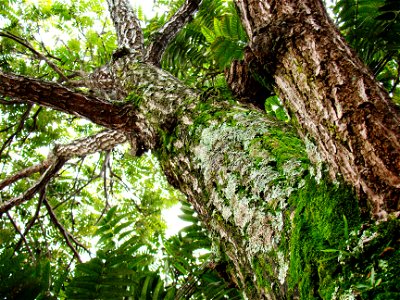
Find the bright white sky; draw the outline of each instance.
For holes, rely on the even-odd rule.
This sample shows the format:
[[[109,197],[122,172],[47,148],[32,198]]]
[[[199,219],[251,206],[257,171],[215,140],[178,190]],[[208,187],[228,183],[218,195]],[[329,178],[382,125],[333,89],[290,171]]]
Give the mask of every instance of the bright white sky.
[[[134,8],[136,8],[140,6],[142,8],[143,12],[147,18],[150,18],[154,16],[156,12],[154,11],[153,10],[153,0],[130,0],[131,3]]]

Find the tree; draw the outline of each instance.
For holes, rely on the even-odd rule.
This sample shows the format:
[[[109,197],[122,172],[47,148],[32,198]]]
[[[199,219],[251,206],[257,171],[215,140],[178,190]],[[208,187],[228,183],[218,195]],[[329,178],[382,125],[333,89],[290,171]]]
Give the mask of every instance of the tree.
[[[150,33],[142,30],[137,17],[125,0],[108,0],[109,11],[116,31],[117,47],[108,61],[103,55],[94,60],[101,66],[94,68],[90,64],[76,67],[79,57],[73,58],[73,50],[81,50],[77,41],[66,44],[70,51],[58,53],[64,60],[36,42],[47,54],[37,51],[30,41],[5,30],[1,35],[16,42],[12,47],[25,55],[28,50],[37,58],[48,63],[38,73],[46,73],[46,80],[24,76],[26,70],[33,69],[30,64],[20,65],[7,59],[0,74],[3,115],[12,118],[16,110],[22,117],[15,134],[20,134],[32,109],[39,110],[36,105],[85,118],[108,130],[63,146],[56,146],[49,157],[37,165],[16,172],[2,180],[2,188],[40,171],[41,175],[32,185],[22,185],[4,194],[0,211],[13,222],[10,210],[17,210],[35,197],[39,203],[37,210],[44,204],[50,215],[61,188],[50,188],[50,183],[72,157],[81,157],[97,151],[108,151],[117,145],[129,141],[132,153],[138,157],[150,149],[155,153],[170,184],[183,193],[196,211],[202,223],[216,239],[216,244],[229,260],[228,277],[251,299],[311,298],[368,297],[397,297],[400,289],[395,284],[398,271],[393,266],[399,258],[398,231],[400,148],[399,111],[387,93],[344,40],[328,16],[321,1],[234,1],[249,41],[242,61],[234,61],[226,73],[227,81],[242,103],[238,103],[206,79],[213,65],[209,62],[196,69],[188,63],[186,83],[169,74],[168,51],[174,51],[174,39],[198,10],[201,1],[188,1],[177,7],[169,20]],[[278,120],[260,111],[260,100],[271,94],[272,86],[290,113],[291,121]],[[215,36],[206,24],[200,31],[213,45],[216,55],[221,55],[222,45],[228,51],[224,30],[229,31],[228,18],[214,21]],[[383,15],[398,11],[398,5],[393,1],[378,1]],[[195,75],[204,76],[204,89],[189,84]],[[60,5],[46,13],[57,11],[62,18],[71,20],[64,6]],[[68,9],[75,12],[81,24],[90,21],[77,13],[84,8],[72,6]],[[69,242],[72,236],[59,222],[54,221]],[[61,116],[51,110],[46,116],[46,123]],[[2,152],[11,145],[14,135],[5,140]],[[62,69],[62,62],[72,69],[69,75]],[[95,41],[97,35],[86,31],[87,36]],[[209,12],[212,1],[203,1]],[[22,73],[18,75],[7,72],[7,68]],[[79,252],[68,242],[78,258]],[[163,70],[161,58],[166,53]],[[395,17],[386,22],[395,24]],[[224,68],[229,59],[221,63]],[[51,196],[53,205],[46,199]],[[196,41],[194,33],[190,41]],[[99,51],[92,47],[89,52]]]

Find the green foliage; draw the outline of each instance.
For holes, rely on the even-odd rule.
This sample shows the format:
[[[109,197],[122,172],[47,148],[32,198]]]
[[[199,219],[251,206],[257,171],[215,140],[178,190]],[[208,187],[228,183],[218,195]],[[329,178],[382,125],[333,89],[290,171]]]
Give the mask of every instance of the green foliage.
[[[32,261],[32,257],[22,254],[14,255],[12,249],[7,249],[0,254],[0,297],[3,299],[51,299],[49,290],[52,279],[50,276],[50,263],[48,259],[41,257],[36,261]]]
[[[237,290],[233,288],[214,270],[215,266],[210,263],[210,257],[211,241],[206,234],[205,230],[201,227],[193,209],[187,204],[183,202],[181,219],[191,223],[176,235],[162,241],[163,255],[158,259],[156,253],[160,250],[159,239],[147,240],[140,240],[135,233],[123,220],[116,207],[111,208],[102,220],[96,233],[99,237],[97,256],[86,263],[78,264],[74,272],[74,277],[68,284],[66,290],[67,299],[123,299],[130,296],[134,299],[174,299],[178,298],[203,299],[241,299]],[[202,255],[195,255],[200,251],[206,252]]]
[[[78,264],[74,272],[74,276],[66,289],[66,295],[68,299],[124,299],[124,297],[131,297],[134,299],[165,299],[174,295],[174,289],[165,289],[163,280],[159,276],[157,271],[152,270],[154,263],[154,257],[159,246],[159,235],[161,232],[156,233],[151,237],[145,237],[140,234],[142,228],[137,228],[143,224],[133,224],[127,213],[119,212],[116,205],[108,210],[107,214],[101,220],[98,225],[95,233],[98,237],[96,257],[84,263]]]
[[[243,53],[243,49],[246,44],[247,38],[241,24],[240,17],[236,14],[234,6],[232,2],[229,3],[229,11],[225,14],[218,18],[214,18],[213,23],[213,29],[206,26],[202,26],[201,31],[209,45],[209,50],[212,56],[220,67],[223,69],[229,66],[232,61],[236,59],[238,60],[242,59]]]
[[[340,29],[352,47],[357,51],[361,58],[373,71],[377,78],[383,82],[385,86],[393,95],[394,100],[398,103],[399,93],[398,87],[400,48],[400,3],[396,0],[339,0],[333,9],[337,16],[337,20]]]
[[[345,1],[343,0],[336,3],[335,11],[338,15],[338,20],[341,29],[350,43],[359,53],[362,59],[377,73],[381,71],[386,63],[396,56],[397,56],[400,49],[400,44],[398,41],[400,37],[400,19],[398,15],[400,11],[400,6],[398,1],[394,0],[369,0]]]
[[[265,104],[265,109],[268,114],[276,118],[281,121],[288,121],[290,118],[288,114],[282,104],[278,96],[274,95],[266,99]]]
[[[66,292],[68,299],[125,299],[125,297],[131,297],[134,299],[170,299],[174,294],[174,289],[165,289],[163,281],[158,274],[149,268],[152,261],[152,256],[144,254],[135,254],[136,247],[129,249],[123,247],[117,250],[101,251],[97,251],[97,257],[77,266],[75,272],[75,276],[68,286]]]
[[[71,75],[75,71],[90,71],[94,68],[104,64],[109,61],[112,52],[116,45],[116,39],[109,18],[105,18],[106,8],[101,0],[91,1],[81,0],[68,3],[61,1],[34,1],[22,4],[4,1],[0,9],[0,15],[4,16],[0,22],[0,30],[11,33],[23,39],[30,44],[33,48],[49,58],[66,75]],[[59,77],[49,65],[38,59],[26,47],[7,38],[0,38],[0,64],[4,70],[26,75],[33,74],[37,77],[53,80]]]
[[[342,247],[339,253],[344,253],[338,257],[332,259],[337,259],[342,267],[342,273],[338,278],[348,278],[348,281],[342,280],[338,291],[342,290],[352,289],[359,295],[360,299],[397,299],[400,295],[400,285],[398,281],[400,274],[399,268],[400,258],[400,246],[399,242],[400,234],[400,221],[397,219],[390,219],[389,221],[378,224],[372,224],[365,226],[360,230],[352,233],[346,241],[346,247]]]
[[[240,21],[232,1],[217,0],[219,1],[204,0],[194,20],[185,27],[170,44],[163,58],[162,67],[187,83],[199,87],[208,87],[221,86],[225,85],[223,74],[223,69],[229,65],[232,60],[241,58],[243,54],[243,49],[247,41],[247,38]]]

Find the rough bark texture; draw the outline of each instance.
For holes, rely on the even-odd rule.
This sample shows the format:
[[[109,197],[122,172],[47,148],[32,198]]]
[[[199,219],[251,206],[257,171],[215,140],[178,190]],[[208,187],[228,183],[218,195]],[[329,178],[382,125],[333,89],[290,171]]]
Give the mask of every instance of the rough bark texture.
[[[369,209],[377,217],[385,217],[387,213],[398,212],[400,208],[400,112],[392,103],[387,93],[375,80],[371,73],[348,46],[328,17],[320,0],[294,1],[269,1],[237,0],[237,4],[251,41],[250,47],[264,67],[265,72],[273,75],[280,96],[290,108],[298,121],[304,136],[314,141],[317,145],[323,161],[328,162],[332,178],[339,173],[358,190],[360,197],[368,197]]]
[[[266,79],[261,66],[257,60],[257,59],[248,47],[245,51],[245,56],[244,60],[238,61],[233,61],[230,66],[230,67],[225,70],[225,78],[227,83],[235,97],[241,102],[248,103],[252,103],[263,110],[265,109],[265,100],[274,94],[272,83],[272,77]],[[263,82],[256,80],[257,76],[263,79]],[[257,75],[261,73],[261,76]]]
[[[117,106],[110,102],[100,98],[74,91],[62,85],[50,82],[46,82],[31,78],[0,72],[0,93],[5,96],[49,107],[54,108],[60,111],[84,117],[98,124],[109,128],[126,130],[128,127],[131,131],[134,127],[135,117],[127,112],[133,109],[123,105]]]
[[[342,287],[341,266],[335,267],[321,250],[340,246],[338,240],[343,240],[343,227],[358,231],[360,223],[358,207],[354,195],[342,185],[335,185],[326,180],[320,170],[309,163],[304,144],[288,124],[269,119],[260,111],[205,95],[200,95],[166,72],[150,64],[139,62],[135,53],[127,53],[94,72],[86,81],[85,86],[95,92],[92,98],[50,83],[42,84],[36,80],[1,74],[0,94],[26,100],[84,116],[107,127],[130,132],[139,152],[153,148],[159,157],[169,181],[186,195],[197,211],[202,222],[217,239],[222,250],[232,262],[231,274],[249,299],[326,298],[355,295]],[[374,213],[396,211],[398,203],[399,150],[398,121],[396,113],[385,94],[345,44],[322,12],[321,3],[316,1],[250,1],[237,1],[251,41],[251,48],[266,70],[271,71],[278,85],[281,96],[292,107],[303,129],[308,131],[315,140],[324,159],[328,160],[332,173],[340,171],[346,179],[369,195]],[[131,30],[115,21],[119,41],[123,44]],[[115,10],[115,2],[110,1],[113,18],[122,20],[117,11],[124,15],[125,9]],[[12,86],[11,81],[25,83]],[[384,119],[391,112],[393,117]]]
[[[134,54],[138,59],[144,55],[144,43],[142,30],[140,26],[139,21],[136,15],[129,4],[128,0],[107,0],[108,5],[111,17],[113,21],[116,30],[118,43],[118,48],[116,53],[114,53],[114,58],[117,59],[122,55],[130,54]]]
[[[301,141],[293,135],[293,130],[282,124],[277,124],[265,118],[261,113],[251,112],[243,107],[230,107],[224,102],[215,105],[210,99],[205,103],[200,103],[192,115],[185,114],[186,121],[193,125],[189,127],[181,120],[174,134],[163,148],[161,155],[164,168],[171,183],[185,193],[198,212],[200,217],[214,235],[219,237],[221,247],[236,268],[232,275],[251,299],[260,299],[270,294],[271,299],[281,299],[287,290],[286,276],[289,262],[283,251],[278,250],[285,235],[285,223],[290,227],[290,221],[284,213],[288,207],[288,199],[292,192],[300,185],[306,174],[306,168],[301,161],[305,159]],[[264,279],[255,276],[259,260],[272,267]],[[279,161],[279,148],[287,150],[285,161]],[[288,137],[286,141],[278,139],[284,136]],[[257,284],[258,279],[264,281],[262,285]],[[273,294],[267,291],[273,286]]]

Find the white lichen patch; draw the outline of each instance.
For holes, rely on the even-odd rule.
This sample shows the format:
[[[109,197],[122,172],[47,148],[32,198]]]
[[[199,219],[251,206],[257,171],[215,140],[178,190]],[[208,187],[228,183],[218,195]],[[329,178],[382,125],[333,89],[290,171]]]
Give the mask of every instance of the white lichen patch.
[[[320,183],[322,178],[323,162],[323,160],[318,150],[316,145],[310,140],[306,136],[304,139],[306,150],[309,156],[313,158],[313,162],[314,164],[309,166],[310,173],[315,179],[317,183]]]
[[[281,284],[284,284],[285,282],[285,281],[289,267],[289,263],[287,259],[285,259],[285,257],[283,253],[279,251],[277,254],[278,264],[277,262],[278,270],[278,279]]]
[[[246,241],[246,247],[249,254],[253,255],[261,252],[266,253],[278,248],[284,225],[284,215],[282,211],[288,206],[287,199],[299,184],[302,179],[302,174],[305,170],[298,158],[299,154],[292,150],[293,157],[278,163],[273,153],[274,147],[284,146],[281,141],[276,142],[285,131],[263,118],[261,114],[253,113],[249,114],[238,110],[230,113],[229,118],[233,119],[235,125],[230,125],[226,123],[214,124],[209,123],[207,127],[197,128],[193,133],[199,136],[199,143],[193,150],[194,161],[203,174],[205,185],[211,187],[212,191],[209,196],[209,202],[229,225],[237,227]],[[282,267],[279,271],[280,276],[286,276],[288,266],[282,263]],[[272,136],[278,133],[277,137]]]

